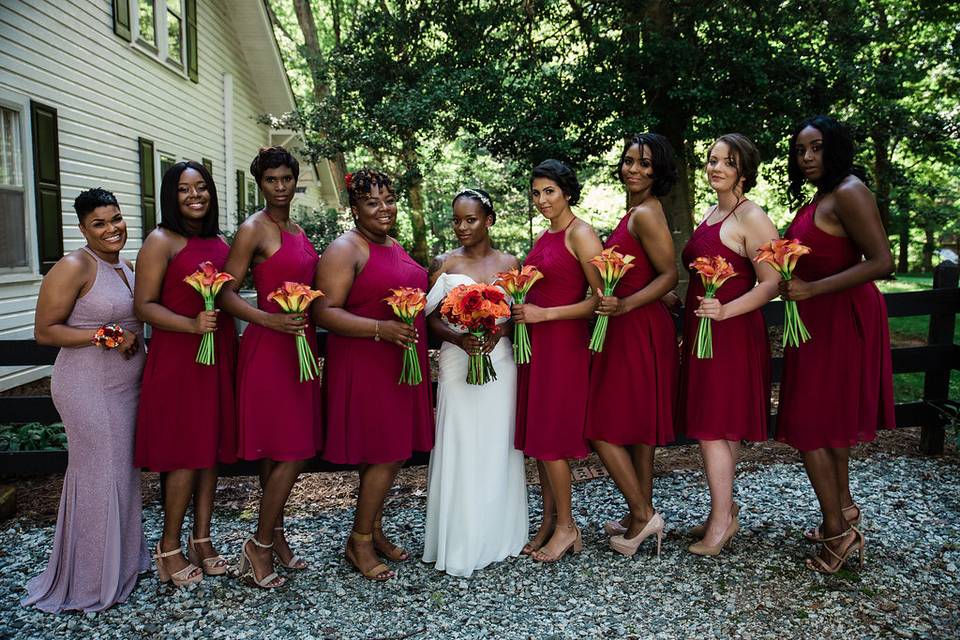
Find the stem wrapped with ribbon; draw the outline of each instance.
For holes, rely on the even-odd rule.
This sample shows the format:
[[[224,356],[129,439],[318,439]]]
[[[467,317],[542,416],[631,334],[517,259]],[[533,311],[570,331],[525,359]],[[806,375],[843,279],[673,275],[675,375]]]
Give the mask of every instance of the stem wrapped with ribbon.
[[[194,288],[202,297],[205,311],[215,311],[215,299],[225,283],[234,280],[233,276],[228,273],[219,271],[211,261],[204,261],[198,265],[198,270],[184,278],[184,282]],[[214,332],[208,332],[203,334],[195,361],[201,365],[215,365]]]

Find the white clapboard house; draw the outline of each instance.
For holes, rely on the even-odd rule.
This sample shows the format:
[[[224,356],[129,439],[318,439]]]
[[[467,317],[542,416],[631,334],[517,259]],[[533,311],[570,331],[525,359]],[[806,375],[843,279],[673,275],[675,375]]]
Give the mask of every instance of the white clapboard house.
[[[83,245],[71,203],[80,191],[98,185],[115,192],[128,222],[129,238],[124,257],[134,259],[144,236],[156,225],[160,176],[167,167],[183,158],[201,161],[211,170],[218,188],[222,228],[230,232],[260,198],[248,166],[259,147],[271,144],[295,145],[295,132],[273,130],[257,121],[259,115],[292,111],[296,105],[263,0],[1,0],[0,5],[0,339],[30,339],[36,298],[42,276],[64,254]],[[338,199],[328,164],[301,163],[300,192],[293,202],[296,209],[321,209]],[[48,375],[48,367],[0,367],[0,391]]]

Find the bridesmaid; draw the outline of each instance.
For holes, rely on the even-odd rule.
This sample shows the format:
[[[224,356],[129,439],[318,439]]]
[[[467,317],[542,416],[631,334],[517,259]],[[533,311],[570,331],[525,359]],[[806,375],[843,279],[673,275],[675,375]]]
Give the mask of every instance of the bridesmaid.
[[[266,207],[247,218],[237,231],[225,268],[236,280],[226,283],[220,297],[221,306],[229,313],[249,323],[241,338],[237,370],[237,457],[247,460],[260,460],[260,482],[263,489],[256,533],[247,537],[241,549],[241,572],[250,564],[254,583],[263,588],[280,587],[286,580],[273,572],[273,555],[285,567],[296,571],[308,568],[306,562],[292,552],[285,537],[283,513],[287,499],[307,459],[313,458],[322,447],[320,391],[318,379],[301,383],[294,337],[305,333],[312,352],[316,353],[316,329],[308,317],[283,313],[277,303],[267,300],[267,295],[287,281],[312,284],[319,257],[304,231],[290,219],[290,207],[299,173],[298,161],[282,147],[262,148],[249,167],[265,199]],[[251,266],[257,297],[256,309],[244,301],[236,292]]]
[[[583,435],[588,400],[590,356],[587,318],[593,316],[599,298],[587,294],[602,288],[598,270],[588,261],[602,252],[602,246],[592,226],[575,216],[570,207],[578,203],[581,187],[573,170],[558,160],[545,160],[532,171],[531,190],[533,203],[551,225],[536,240],[524,263],[538,267],[545,277],[530,290],[525,304],[513,305],[513,321],[535,325],[529,329],[532,354],[530,364],[519,367],[515,446],[537,461],[543,501],[543,520],[538,532],[522,550],[540,562],[556,562],[571,550],[576,554],[582,547],[581,535],[573,520],[571,508],[571,475],[568,458],[585,458],[590,451]]]
[[[835,573],[855,550],[863,560],[864,538],[856,527],[861,521],[861,510],[852,497],[849,485],[849,449],[860,442],[874,440],[877,428],[895,428],[891,357],[886,305],[873,280],[887,275],[893,270],[893,260],[873,195],[864,184],[862,173],[853,165],[854,145],[846,127],[829,116],[817,116],[801,122],[791,135],[788,168],[792,200],[801,203],[805,182],[817,187],[812,201],[799,209],[785,235],[811,247],[812,252],[799,260],[792,280],[779,283],[782,297],[797,301],[799,312],[813,338],[799,347],[785,349],[777,438],[800,450],[822,512],[823,524],[805,533],[810,541],[823,544],[817,556],[806,561],[810,569],[824,573]]]
[[[52,374],[51,395],[65,426],[69,453],[51,555],[45,571],[28,582],[24,606],[32,605],[55,614],[66,610],[99,611],[126,600],[136,584],[138,573],[148,570],[149,560],[141,524],[140,472],[133,466],[134,431],[144,353],[140,346],[141,323],[134,317],[134,276],[131,264],[119,256],[127,240],[127,227],[114,194],[97,187],[79,194],[74,205],[86,246],[61,258],[43,279],[35,315],[35,337],[38,344],[61,347]],[[91,342],[97,330],[105,324],[118,324],[124,329],[123,342],[111,350]]]
[[[744,196],[756,183],[760,154],[750,140],[739,133],[723,135],[710,146],[706,172],[711,188],[717,193],[718,203],[709,209],[681,254],[685,265],[702,256],[723,256],[738,273],[719,288],[716,298],[704,298],[704,286],[698,274],[691,269],[685,308],[678,425],[688,437],[699,439],[711,500],[710,514],[705,526],[693,528],[690,535],[703,538],[689,547],[690,553],[716,556],[739,529],[738,506],[732,502],[733,484],[741,440],[766,441],[770,380],[770,353],[766,329],[760,308],[776,295],[779,277],[769,264],[757,265],[752,259],[760,245],[779,236],[776,229],[763,210]],[[697,359],[693,350],[699,319],[708,317],[713,323],[713,359]]]
[[[236,449],[234,387],[237,341],[232,316],[204,310],[203,298],[183,280],[207,260],[222,271],[230,248],[219,232],[217,191],[208,169],[193,160],[174,164],[162,177],[160,196],[162,224],[148,235],[137,257],[135,309],[139,318],[152,326],[152,336],[144,374],[138,417],[134,465],[164,474],[164,519],[162,539],[158,542],[155,557],[161,582],[172,580],[176,586],[194,583],[206,575],[224,575],[228,565],[211,544],[210,528],[217,477],[217,462],[234,462]],[[215,366],[202,365],[195,362],[202,334],[214,332]],[[193,501],[193,529],[188,539],[189,564],[181,552],[181,530],[187,507]],[[174,389],[178,401],[170,401]]]
[[[452,575],[470,577],[474,571],[510,556],[519,555],[527,539],[529,523],[524,457],[514,446],[516,390],[516,372],[509,338],[504,337],[504,324],[483,341],[446,323],[437,309],[451,290],[458,286],[495,282],[498,273],[520,267],[516,257],[494,249],[488,232],[497,219],[490,196],[481,189],[464,189],[453,198],[453,228],[461,246],[436,258],[431,265],[431,285],[426,312],[431,333],[440,340],[436,443],[430,458],[423,560]],[[481,350],[489,354],[498,377],[482,385],[467,384],[468,355]]]
[[[356,227],[341,235],[328,247],[320,263],[316,283],[326,294],[314,308],[315,321],[329,331],[324,370],[324,390],[326,437],[325,459],[336,464],[358,465],[360,485],[353,527],[345,548],[347,560],[366,578],[383,582],[396,574],[380,561],[378,554],[394,562],[408,560],[409,554],[386,538],[381,525],[385,497],[404,461],[415,451],[429,451],[433,444],[433,412],[431,403],[425,320],[421,313],[412,327],[396,319],[385,300],[391,288],[408,287],[427,289],[427,271],[408,256],[397,240],[388,235],[396,223],[397,209],[395,192],[389,177],[378,171],[363,169],[346,176],[348,196]],[[425,379],[416,387],[399,383],[403,348],[415,343]]]
[[[611,316],[604,348],[592,358],[586,434],[626,500],[630,513],[621,520],[605,524],[613,550],[632,556],[644,539],[656,533],[658,554],[664,530],[664,519],[655,510],[652,502],[654,449],[673,441],[673,415],[678,367],[676,333],[672,317],[660,299],[676,286],[678,280],[673,239],[659,197],[668,194],[677,178],[673,151],[667,139],[658,134],[646,133],[634,136],[625,146],[615,174],[628,191],[628,211],[604,245],[635,258],[632,268],[619,283],[612,296],[602,296],[597,313]]]

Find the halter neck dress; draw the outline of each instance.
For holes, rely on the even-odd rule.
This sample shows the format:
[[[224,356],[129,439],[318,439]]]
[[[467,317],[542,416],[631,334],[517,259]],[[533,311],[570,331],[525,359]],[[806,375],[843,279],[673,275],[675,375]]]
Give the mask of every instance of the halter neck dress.
[[[197,364],[196,357],[201,339],[200,335],[153,328],[143,379],[137,426],[135,465],[160,472],[182,469],[203,469],[236,461],[236,413],[234,387],[238,340],[233,316],[220,310],[214,335],[215,365]],[[203,298],[183,279],[196,271],[200,262],[209,261],[219,270],[223,270],[230,247],[221,237],[187,237],[187,243],[169,262],[164,276],[159,303],[174,313],[192,318],[204,310]]]
[[[142,530],[140,472],[133,464],[134,438],[141,374],[145,359],[143,346],[128,360],[116,350],[89,346],[61,349],[54,364],[50,393],[64,424],[68,442],[68,464],[64,479],[51,554],[45,571],[27,583],[27,596],[21,601],[24,606],[32,605],[48,613],[67,610],[100,611],[126,599],[134,588],[139,573],[149,569],[149,556]],[[121,260],[118,264],[109,264],[84,246],[83,250],[97,261],[96,279],[86,294],[78,298],[65,324],[92,332],[104,324],[116,323],[142,337],[142,324],[135,318],[133,307],[134,272]]]
[[[645,444],[652,446],[666,445],[674,439],[673,429],[674,409],[679,366],[676,333],[672,317],[659,299],[622,315],[610,318],[603,350],[593,355],[590,372],[590,387],[586,426],[586,438],[621,445]],[[634,267],[627,272],[614,290],[614,295],[621,298],[627,297],[646,287],[657,275],[642,245],[630,232],[628,226],[631,215],[628,211],[605,243],[606,248],[616,247],[618,252],[635,257]]]
[[[700,306],[697,297],[706,294],[700,275],[689,268],[689,284],[685,304],[677,426],[679,432],[698,440],[763,441],[768,439],[768,414],[771,372],[769,343],[764,320],[760,309],[732,318],[712,322],[713,358],[700,360],[694,353],[699,318],[693,312]],[[715,297],[722,303],[727,303],[750,291],[756,283],[754,266],[751,260],[733,251],[721,242],[720,231],[736,207],[719,222],[708,225],[709,214],[697,228],[682,253],[683,262],[688,265],[701,256],[723,256],[737,272],[719,288]]]
[[[802,451],[824,448],[846,448],[875,438],[877,428],[895,428],[892,364],[886,306],[883,296],[872,281],[843,290],[820,295],[797,302],[799,314],[812,337],[797,348],[785,348],[776,438]],[[798,211],[785,236],[798,239],[812,249],[811,253],[800,258],[793,273],[804,281],[815,281],[845,270],[863,260],[863,254],[849,237],[834,236],[816,226],[815,215],[818,202],[814,200]]]
[[[320,380],[299,382],[299,363],[294,335],[277,331],[251,323],[246,328],[240,340],[237,375],[238,457],[247,460],[266,458],[278,461],[304,460],[314,457],[322,447]],[[268,295],[287,281],[313,285],[319,256],[304,232],[292,233],[281,228],[281,248],[252,269],[259,308],[270,313],[282,312],[278,304],[267,299]],[[316,331],[308,310],[305,333],[312,353],[317,354]]]
[[[555,460],[587,457],[589,449],[584,433],[589,387],[590,353],[588,349],[589,335],[587,320],[572,319],[536,323],[529,326],[531,362],[518,368],[518,386],[515,446],[528,456],[541,460]],[[565,306],[584,300],[588,285],[580,263],[566,247],[565,240],[570,225],[558,232],[545,231],[536,241],[525,261],[526,265],[536,266],[545,276],[531,288],[526,298],[528,303],[543,307]]]
[[[421,313],[414,322],[420,337],[416,347],[424,380],[416,386],[398,383],[403,356],[400,347],[386,341],[329,334],[324,369],[324,400],[326,411],[326,444],[324,459],[339,464],[381,464],[406,460],[416,451],[429,451],[433,448],[434,426],[425,316]],[[369,258],[355,278],[344,305],[345,310],[357,316],[385,321],[398,319],[384,300],[393,288],[412,287],[426,291],[428,287],[427,271],[412,259],[394,238],[387,246],[368,242]]]

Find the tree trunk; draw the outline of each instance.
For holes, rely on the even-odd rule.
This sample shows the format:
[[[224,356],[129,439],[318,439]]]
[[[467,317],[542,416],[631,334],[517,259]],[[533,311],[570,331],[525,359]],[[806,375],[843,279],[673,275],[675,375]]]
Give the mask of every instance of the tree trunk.
[[[909,245],[910,235],[909,220],[904,220],[900,227],[899,235],[898,258],[897,273],[905,273],[909,272]]]
[[[660,198],[671,229],[676,250],[678,268],[681,280],[680,289],[685,292],[687,277],[686,265],[682,263],[680,252],[692,234],[693,222],[691,210],[693,201],[692,176],[688,168],[688,147],[686,137],[691,118],[687,108],[676,99],[670,96],[669,90],[674,84],[671,79],[660,76],[654,82],[646,81],[645,96],[647,110],[654,120],[653,130],[665,136],[673,147],[676,156],[677,181],[669,194]],[[643,4],[641,36],[644,43],[665,39],[693,38],[695,34],[680,34],[675,22],[670,0],[651,0]],[[630,11],[626,10],[624,29],[630,30]],[[624,60],[625,67],[636,65],[636,60]],[[645,52],[643,56],[651,56],[650,52]]]
[[[935,230],[934,225],[928,222],[924,227],[925,240],[923,246],[922,253],[921,270],[925,273],[931,273],[933,270],[932,259],[935,247]]]
[[[329,97],[330,91],[320,72],[320,63],[323,58],[323,52],[321,48],[315,20],[310,0],[294,0],[294,8],[308,54],[307,61],[311,74],[314,98],[318,103]],[[329,159],[331,163],[331,171],[340,206],[347,206],[348,202],[344,179],[347,172],[345,159],[343,153],[338,152],[334,157]],[[339,18],[337,22],[339,28]]]
[[[422,175],[419,164],[419,155],[417,151],[416,141],[411,136],[404,139],[402,152],[405,172],[404,180],[406,184],[407,195],[410,206],[410,213],[414,244],[411,256],[419,263],[425,266],[429,264],[429,259],[426,234],[426,227],[424,211],[424,202],[422,190]]]
[[[874,151],[874,166],[875,194],[881,221],[885,230],[890,231],[890,197],[891,189],[890,180],[891,172],[890,168],[891,163],[888,151],[890,142],[890,137],[881,127],[871,132]]]

